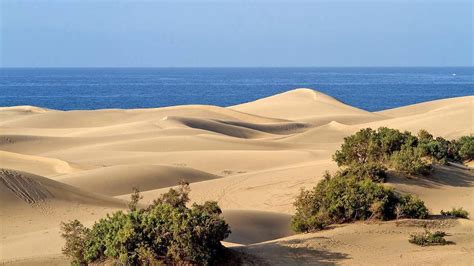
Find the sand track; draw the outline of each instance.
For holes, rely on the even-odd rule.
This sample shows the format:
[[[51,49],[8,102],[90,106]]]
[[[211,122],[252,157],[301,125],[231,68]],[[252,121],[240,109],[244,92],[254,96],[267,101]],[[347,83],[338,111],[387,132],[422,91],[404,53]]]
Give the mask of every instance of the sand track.
[[[44,201],[45,199],[54,197],[52,193],[44,186],[40,183],[33,179],[22,175],[15,171],[10,170],[6,169],[0,169],[0,179],[4,186],[20,199],[30,204],[36,203],[40,201]]]

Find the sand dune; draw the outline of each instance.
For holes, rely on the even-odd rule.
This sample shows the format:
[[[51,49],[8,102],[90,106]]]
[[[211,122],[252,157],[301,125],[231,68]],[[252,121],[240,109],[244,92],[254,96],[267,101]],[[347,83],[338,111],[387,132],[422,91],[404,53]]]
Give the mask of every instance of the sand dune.
[[[141,191],[145,191],[167,187],[174,186],[184,179],[188,182],[196,182],[218,178],[220,177],[215,175],[193,169],[184,167],[153,165],[140,165],[124,165],[105,167],[62,176],[57,179],[59,182],[71,185],[75,187],[105,195],[113,196],[127,194],[131,193],[133,187],[137,187]]]
[[[74,167],[69,163],[58,159],[36,156],[29,155],[9,152],[4,151],[0,151],[0,155],[2,167],[15,169],[29,172],[41,175],[54,175],[68,173],[80,170]]]
[[[420,128],[424,128],[436,136],[441,136],[449,138],[455,138],[464,135],[471,135],[474,131],[474,96],[465,97],[442,100],[405,107],[379,112],[379,113],[388,116],[393,116],[393,118],[388,120],[375,122],[359,125],[361,127],[372,127],[387,126],[404,130],[408,130],[416,133]]]
[[[371,224],[360,223],[338,226],[331,230],[326,230],[315,233],[292,236],[276,240],[236,248],[256,255],[272,265],[382,265],[390,264],[397,265],[472,265],[473,257],[473,232],[474,222],[467,220],[449,220],[428,221],[426,222],[405,220]],[[456,243],[452,245],[433,247],[421,247],[410,244],[407,240],[410,233],[422,232],[424,223],[432,230],[443,230],[449,232],[447,239]]]
[[[442,166],[437,166],[433,174],[426,178],[415,178],[409,179],[398,176],[390,176],[388,181],[399,191],[415,194],[422,198],[429,207],[431,212],[437,214],[442,210],[450,210],[453,208],[457,208],[462,207],[470,213],[474,214],[474,176],[472,171],[463,170],[454,167]]]
[[[43,177],[24,172],[8,169],[0,169],[1,191],[2,212],[7,209],[15,209],[19,205],[33,204],[47,202],[50,200],[72,202],[95,205],[114,206],[124,206],[124,202],[119,200],[81,190],[71,186]]]
[[[58,234],[60,221],[79,219],[89,225],[107,213],[124,207],[134,186],[143,191],[143,203],[148,203],[183,179],[191,182],[191,202],[217,200],[234,232],[226,241],[237,249],[243,249],[275,264],[360,264],[392,261],[397,264],[439,263],[444,264],[469,264],[474,254],[473,221],[441,221],[437,226],[445,226],[456,244],[448,247],[419,248],[407,243],[407,235],[421,227],[390,223],[345,225],[319,233],[291,236],[288,224],[294,209],[293,202],[301,187],[314,187],[325,170],[334,171],[338,168],[331,158],[345,137],[362,128],[385,126],[416,132],[423,127],[437,136],[453,138],[474,133],[474,96],[446,99],[377,112],[369,112],[349,106],[327,95],[308,89],[299,89],[228,108],[202,105],[179,106],[162,108],[126,110],[112,109],[89,111],[60,111],[28,106],[0,107],[0,163],[2,168],[0,185],[1,237],[0,261],[28,265],[67,264],[60,254],[62,241]],[[388,183],[399,191],[413,193],[422,198],[433,213],[453,207],[463,207],[474,214],[474,178],[472,172],[451,167],[438,167],[433,176],[425,179],[408,179],[391,175]]]
[[[349,135],[355,131],[357,127],[350,126],[334,121],[328,123],[308,130],[300,134],[290,136],[281,140],[281,141],[293,143],[329,143],[340,142],[345,136]]]
[[[352,123],[357,123],[363,121],[370,121],[383,119],[384,115],[375,114],[347,105],[325,94],[309,89],[298,89],[261,99],[253,102],[238,105],[230,107],[232,109],[252,114],[268,117],[301,121],[311,121],[313,124],[318,122],[323,123],[333,121]]]

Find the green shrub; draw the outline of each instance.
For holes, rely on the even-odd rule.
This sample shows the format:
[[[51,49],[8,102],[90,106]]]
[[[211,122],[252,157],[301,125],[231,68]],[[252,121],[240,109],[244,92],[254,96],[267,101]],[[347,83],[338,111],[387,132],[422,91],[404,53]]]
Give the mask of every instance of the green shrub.
[[[399,202],[396,208],[396,213],[397,219],[400,218],[417,218],[424,219],[428,217],[429,213],[429,212],[423,201],[411,195],[407,194],[408,195],[403,195],[399,197]]]
[[[422,246],[444,245],[449,244],[449,242],[445,239],[446,233],[442,231],[431,232],[427,230],[424,231],[426,232],[411,234],[409,240],[410,243]]]
[[[90,230],[82,225],[78,220],[74,220],[67,223],[61,222],[61,236],[65,239],[66,243],[62,250],[63,254],[70,258],[72,265],[82,265],[86,264],[86,260],[84,252],[85,242],[90,232]]]
[[[402,132],[398,130],[385,127],[380,127],[377,131],[377,137],[378,145],[380,145],[383,155],[381,156],[385,159],[388,159],[390,155],[394,153],[395,151],[399,151],[403,145],[411,146],[415,147],[418,143],[418,139],[409,132],[408,131]]]
[[[385,127],[381,127],[375,131],[375,130],[369,128],[363,129],[352,135],[345,138],[340,150],[338,150],[332,158],[337,162],[339,166],[347,166],[353,164],[363,164],[369,162],[375,162],[382,163],[388,160],[393,153],[400,150],[403,145],[412,146],[416,146],[418,141],[416,137],[411,135],[409,132],[400,132],[399,130],[391,129]]]
[[[417,133],[418,141],[421,143],[428,143],[432,141],[433,141],[433,135],[428,132],[428,131],[424,129],[420,129],[422,130],[419,130],[418,135]]]
[[[387,168],[383,164],[375,162],[370,162],[363,164],[352,164],[342,170],[339,171],[338,175],[349,177],[353,177],[359,180],[363,179],[368,178],[376,182],[384,182],[387,176]]]
[[[131,199],[128,205],[130,211],[135,211],[137,208],[139,201],[143,198],[140,194],[138,187],[133,187],[132,189],[133,191],[131,195]]]
[[[462,208],[452,208],[452,210],[450,211],[445,211],[441,210],[440,214],[444,216],[450,216],[459,218],[463,218],[468,219],[469,217],[469,213],[461,207]]]
[[[362,129],[353,135],[344,138],[344,142],[341,147],[341,150],[336,151],[333,158],[339,166],[345,165],[349,165],[353,163],[360,163],[358,164],[366,163],[370,159],[379,156],[380,152],[377,146],[373,144],[373,140],[375,133],[375,131],[369,128]]]
[[[414,136],[410,133],[384,127],[381,127],[376,130],[370,128],[362,129],[354,134],[345,138],[341,147],[333,156],[334,161],[340,166],[360,165],[370,163],[375,163],[394,166],[396,170],[413,175],[427,175],[431,172],[431,168],[432,163],[446,164],[450,161],[457,162],[469,161],[474,159],[474,136],[464,136],[457,140],[450,141],[440,137],[434,138],[427,130],[420,130],[417,136]]]
[[[397,209],[403,211],[404,217],[411,218],[426,218],[427,214],[427,210],[422,201],[407,197],[400,197],[393,190],[366,178],[362,180],[352,177],[337,175],[335,176],[321,180],[313,190],[302,190],[295,202],[296,211],[291,223],[292,229],[298,232],[306,232],[324,229],[328,225],[336,223],[351,222],[359,220],[376,219],[386,220],[395,218],[397,214]]]
[[[168,264],[180,263],[211,264],[218,256],[223,247],[220,242],[230,234],[229,225],[221,218],[221,211],[216,202],[207,202],[201,205],[194,204],[189,208],[185,206],[189,200],[189,185],[185,182],[177,189],[171,189],[146,209],[138,209],[137,206],[140,196],[137,189],[133,194],[128,213],[118,211],[96,222],[91,229],[84,228],[78,220],[63,225],[63,236],[66,240],[66,245],[63,252],[78,264],[90,263],[105,260],[118,261],[123,264],[130,265],[155,265],[159,263]]]
[[[474,160],[474,136],[463,136],[456,142],[459,143],[459,150],[458,152],[461,160],[464,161],[470,161]]]
[[[391,157],[391,165],[398,171],[411,175],[429,175],[432,169],[432,165],[427,162],[422,158],[422,154],[419,149],[404,145],[400,151],[395,151]]]

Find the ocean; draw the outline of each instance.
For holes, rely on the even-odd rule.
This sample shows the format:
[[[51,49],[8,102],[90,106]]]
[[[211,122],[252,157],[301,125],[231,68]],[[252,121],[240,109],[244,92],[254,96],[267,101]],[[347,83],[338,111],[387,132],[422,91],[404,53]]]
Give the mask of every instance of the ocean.
[[[224,107],[251,101],[293,89],[302,87],[315,89],[332,96],[350,105],[370,111],[377,111],[432,100],[459,96],[474,95],[474,67],[409,67],[405,68],[395,67],[370,67],[350,68],[345,68],[0,68],[0,106],[30,105],[62,110],[118,108],[144,108],[191,104],[215,105]]]

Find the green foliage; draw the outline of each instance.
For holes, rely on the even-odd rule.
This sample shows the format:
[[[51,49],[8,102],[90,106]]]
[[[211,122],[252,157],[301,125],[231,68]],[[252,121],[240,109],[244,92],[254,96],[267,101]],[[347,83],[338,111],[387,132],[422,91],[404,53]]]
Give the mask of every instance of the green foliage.
[[[470,161],[474,160],[474,136],[462,136],[457,142],[459,146],[459,150],[458,152],[461,160],[464,161]]]
[[[375,133],[375,131],[369,128],[361,130],[355,134],[344,138],[344,142],[340,150],[336,151],[333,158],[339,166],[348,165],[355,163],[361,164],[367,162],[368,160],[378,156],[380,152],[377,146],[373,145],[373,140]]]
[[[424,160],[423,161],[422,154],[419,149],[404,145],[400,151],[396,151],[392,154],[391,159],[391,165],[398,171],[411,175],[429,175],[432,169],[432,165]]]
[[[360,180],[354,177],[349,177],[342,175],[337,175],[328,179],[321,180],[312,190],[302,190],[295,202],[296,212],[292,220],[292,229],[298,232],[306,232],[324,229],[328,225],[336,223],[351,222],[359,220],[376,219],[387,220],[395,218],[397,214],[397,210],[401,210],[404,217],[411,218],[426,218],[427,214],[427,210],[422,201],[410,197],[402,196],[398,196],[393,190],[375,182],[367,178]]]
[[[396,209],[396,213],[397,219],[400,218],[415,218],[424,219],[428,217],[429,213],[427,207],[423,204],[425,203],[416,197],[408,194],[407,195],[403,195],[399,197],[398,201],[399,201],[397,206]]]
[[[178,189],[171,189],[146,209],[137,209],[138,200],[141,198],[137,190],[132,194],[131,207],[128,213],[118,211],[102,219],[93,225],[91,229],[84,228],[80,222],[76,221],[63,230],[63,235],[66,239],[65,253],[80,264],[89,263],[105,260],[112,260],[129,265],[155,265],[159,263],[169,264],[180,263],[211,264],[223,248],[220,242],[230,234],[229,225],[221,218],[221,211],[216,202],[207,202],[201,205],[195,203],[189,208],[185,206],[189,200],[189,187],[187,183],[183,183]],[[70,232],[84,232],[79,234]]]
[[[375,130],[368,128],[362,129],[354,134],[345,138],[341,147],[332,157],[342,169],[333,177],[326,172],[323,179],[311,190],[302,190],[294,203],[296,211],[291,224],[294,231],[301,232],[320,230],[331,224],[361,220],[374,219],[386,220],[396,218],[427,218],[429,213],[423,201],[411,195],[400,195],[378,183],[383,182],[387,175],[387,165],[397,171],[411,175],[429,175],[433,169],[432,164],[453,161],[471,160],[474,153],[474,137],[463,137],[456,141],[449,141],[440,137],[434,138],[427,130],[420,130],[416,137],[410,133],[384,127]],[[452,213],[452,215],[463,215],[462,211]]]
[[[336,151],[333,158],[339,166],[346,166],[350,168],[354,165],[375,164],[380,164],[388,166],[392,166],[398,171],[413,175],[426,175],[430,174],[432,167],[432,163],[438,163],[445,164],[450,161],[459,162],[471,160],[474,158],[474,137],[470,136],[465,136],[457,140],[450,141],[440,137],[434,138],[427,130],[420,130],[417,136],[414,136],[410,133],[384,127],[381,127],[376,130],[368,128],[362,129],[354,134],[345,138],[340,150]]]
[[[63,254],[70,258],[72,265],[83,265],[87,264],[85,258],[84,249],[85,241],[90,231],[89,229],[85,227],[78,220],[74,220],[67,223],[61,222],[61,236],[65,239],[66,243],[62,250]]]
[[[375,162],[369,162],[364,164],[352,164],[342,170],[339,171],[338,175],[349,177],[353,177],[359,180],[366,178],[368,178],[376,182],[384,182],[387,176],[387,172],[386,174],[387,168],[383,164]]]
[[[340,150],[338,150],[332,158],[337,162],[339,166],[347,166],[353,164],[363,164],[369,162],[373,162],[384,163],[395,151],[399,151],[403,145],[412,146],[416,146],[418,140],[408,132],[401,132],[397,130],[384,127],[380,127],[377,131],[369,128],[362,129],[358,132],[350,136],[345,138]]]
[[[133,187],[133,191],[131,195],[131,199],[128,205],[130,211],[135,211],[137,208],[138,202],[144,197],[142,196],[141,196],[138,188],[137,187]]]
[[[459,218],[463,218],[468,219],[469,217],[469,213],[461,207],[459,208],[452,208],[452,210],[450,211],[445,211],[441,210],[441,215],[446,216],[450,216]]]
[[[432,141],[433,141],[433,135],[428,132],[428,131],[424,129],[420,129],[417,135],[417,136],[420,143],[428,143]]]
[[[425,229],[425,232],[419,233],[411,234],[409,240],[410,243],[422,246],[444,245],[445,245],[450,243],[445,239],[446,233],[442,231],[431,232]]]
[[[177,208],[181,209],[186,208],[186,203],[189,202],[189,191],[190,193],[189,183],[185,182],[186,181],[181,181],[178,188],[177,189],[171,188],[170,188],[168,192],[163,194],[159,198],[154,200],[152,205],[149,208],[149,209],[154,207],[155,205],[164,204],[168,204],[175,208]]]

